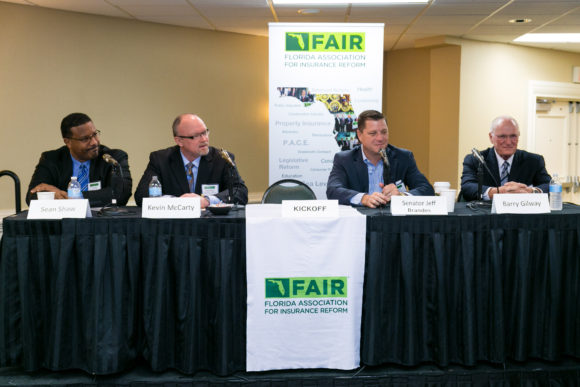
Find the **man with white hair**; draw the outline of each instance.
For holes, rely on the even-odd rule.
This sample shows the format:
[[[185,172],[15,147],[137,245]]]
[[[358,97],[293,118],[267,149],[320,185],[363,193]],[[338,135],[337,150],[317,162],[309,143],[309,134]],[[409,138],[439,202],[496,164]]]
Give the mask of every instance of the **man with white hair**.
[[[492,174],[491,176],[484,167],[483,172],[482,192],[483,200],[491,200],[496,193],[539,193],[548,192],[548,188],[551,177],[546,171],[544,158],[540,155],[517,149],[520,133],[518,123],[512,116],[500,116],[493,120],[490,129],[489,138],[493,146],[481,152],[481,154]],[[470,153],[465,158],[463,164],[463,171],[461,181],[461,195],[467,201],[480,200],[478,196],[478,181],[477,170],[480,162]]]

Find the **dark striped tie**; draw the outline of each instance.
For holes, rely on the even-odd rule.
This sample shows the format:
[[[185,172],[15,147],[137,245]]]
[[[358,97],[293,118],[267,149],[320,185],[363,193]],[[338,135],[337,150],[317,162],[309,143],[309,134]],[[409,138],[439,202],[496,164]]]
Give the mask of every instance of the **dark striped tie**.
[[[86,165],[85,164],[81,164],[79,168],[78,179],[79,184],[80,182],[81,187],[81,191],[87,191],[88,187],[89,177],[87,171]]]
[[[509,175],[508,171],[509,167],[509,162],[505,161],[502,166],[502,169],[500,179],[501,179],[500,184],[502,186],[506,184],[508,180]]]
[[[186,165],[187,169],[187,175],[189,187],[189,190],[192,194],[194,191],[194,178],[192,169],[193,167],[193,162],[190,162]]]

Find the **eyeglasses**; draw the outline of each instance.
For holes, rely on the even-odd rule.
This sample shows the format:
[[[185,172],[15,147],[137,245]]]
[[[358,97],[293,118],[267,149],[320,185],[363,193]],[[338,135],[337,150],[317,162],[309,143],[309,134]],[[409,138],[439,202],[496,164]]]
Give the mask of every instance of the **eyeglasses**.
[[[372,131],[366,131],[364,132],[358,128],[359,132],[366,134],[366,135],[374,138],[375,137],[379,136],[383,137],[387,136],[388,132],[388,130]]]
[[[201,137],[209,137],[209,129],[206,129],[206,130],[198,134],[190,136],[182,136],[178,135],[174,137],[176,137],[184,139],[187,139],[194,140]]]
[[[68,137],[69,139],[81,142],[83,144],[88,144],[94,138],[95,138],[99,137],[101,133],[100,130],[96,130],[93,134],[80,138],[79,138]]]
[[[495,137],[502,141],[504,141],[507,139],[512,140],[512,141],[517,139],[520,136],[515,134],[509,135],[496,135],[494,134]]]

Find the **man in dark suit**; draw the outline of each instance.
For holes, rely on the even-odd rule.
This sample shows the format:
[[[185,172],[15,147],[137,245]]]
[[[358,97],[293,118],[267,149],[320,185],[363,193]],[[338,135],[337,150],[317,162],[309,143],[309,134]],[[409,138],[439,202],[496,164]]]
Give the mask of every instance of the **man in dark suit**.
[[[247,187],[235,167],[232,167],[223,155],[216,148],[209,146],[209,131],[200,117],[192,114],[182,114],[175,119],[172,126],[174,138],[177,145],[151,153],[149,162],[135,192],[136,203],[141,206],[143,197],[148,197],[148,187],[153,176],[157,176],[162,186],[163,194],[179,197],[201,197],[201,205],[203,209],[211,204],[215,204],[228,201],[228,189],[231,180],[233,194],[232,195],[233,202],[240,204],[246,204],[248,195]],[[234,155],[228,153],[229,158],[234,161]]]
[[[419,170],[411,152],[388,144],[388,129],[385,118],[382,113],[374,110],[368,110],[361,113],[358,118],[357,136],[362,146],[350,150],[337,153],[334,158],[333,167],[328,180],[327,189],[327,199],[338,199],[340,204],[362,205],[373,208],[383,205],[389,202],[394,195],[434,195],[433,188],[425,177]],[[385,167],[379,151],[385,148],[390,168]],[[391,170],[387,177],[382,173],[387,170]],[[385,182],[385,178],[390,181]]]
[[[36,192],[47,191],[55,192],[55,199],[67,199],[67,188],[72,176],[76,176],[81,184],[83,197],[89,200],[91,206],[96,207],[110,204],[114,195],[118,205],[125,205],[131,195],[132,187],[132,181],[129,169],[127,152],[117,149],[112,149],[100,144],[98,131],[92,121],[85,113],[71,113],[61,121],[61,132],[65,146],[55,150],[43,152],[37,165],[29,185],[26,201],[29,205],[31,199],[36,199]],[[113,171],[113,166],[102,159],[102,154],[108,154],[117,161],[122,172],[122,178]]]
[[[493,120],[490,128],[489,137],[493,147],[480,152],[493,175],[483,168],[482,199],[487,200],[492,200],[494,193],[537,193],[548,192],[548,188],[551,177],[546,171],[544,158],[540,155],[517,149],[520,132],[518,124],[514,118],[507,116],[500,116]],[[465,158],[463,164],[463,171],[461,181],[461,192],[460,196],[469,201],[481,199],[478,195],[478,179],[477,172],[479,161],[470,153]]]

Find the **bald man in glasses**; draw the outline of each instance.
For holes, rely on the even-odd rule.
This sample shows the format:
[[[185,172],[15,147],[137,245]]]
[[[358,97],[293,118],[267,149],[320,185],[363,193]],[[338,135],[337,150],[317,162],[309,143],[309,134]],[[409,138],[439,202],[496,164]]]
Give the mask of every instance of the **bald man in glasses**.
[[[233,189],[232,201],[237,204],[246,204],[248,200],[248,190],[236,168],[231,166],[229,162],[234,160],[234,155],[230,153],[223,154],[215,148],[209,145],[209,130],[202,119],[198,116],[193,114],[182,114],[175,119],[172,126],[173,135],[176,146],[156,151],[151,153],[147,167],[138,185],[135,195],[136,203],[141,206],[143,197],[148,197],[148,187],[153,176],[157,176],[162,186],[162,194],[178,197],[194,197],[199,196],[202,208],[228,201],[230,181]]]
[[[481,152],[481,154],[492,174],[483,168],[482,198],[478,198],[478,181],[477,170],[480,162],[471,154],[466,156],[463,163],[463,171],[461,181],[461,195],[466,201],[481,200],[491,200],[496,193],[539,193],[548,192],[548,188],[551,178],[546,170],[543,156],[517,149],[520,134],[518,122],[512,117],[508,116],[500,116],[493,120],[490,128],[489,139],[493,146]]]

